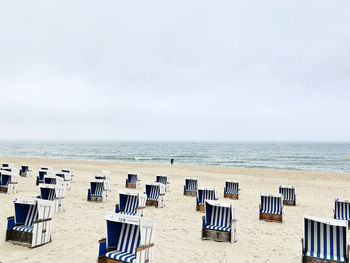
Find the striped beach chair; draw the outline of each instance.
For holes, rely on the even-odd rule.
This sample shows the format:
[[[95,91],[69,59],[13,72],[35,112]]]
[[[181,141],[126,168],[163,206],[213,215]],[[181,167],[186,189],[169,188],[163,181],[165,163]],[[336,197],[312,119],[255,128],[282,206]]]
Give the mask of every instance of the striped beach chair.
[[[202,219],[202,239],[204,240],[206,239],[223,242],[230,242],[232,243],[236,241],[236,229],[237,215],[237,211],[235,207],[232,203],[219,201],[207,200],[205,202],[205,215]]]
[[[51,170],[47,170],[43,169],[45,170],[40,169],[38,172],[38,175],[36,179],[36,185],[39,185],[40,183],[44,183],[44,177],[48,175],[52,175],[52,171]]]
[[[198,187],[197,193],[196,204],[196,211],[200,211],[204,212],[205,210],[205,200],[217,200],[218,198],[218,196],[216,188],[210,187]]]
[[[51,223],[52,217],[54,210],[53,205],[53,201],[44,200],[35,198],[14,198],[15,216],[8,218],[6,237],[6,241],[12,242],[16,244],[26,245],[32,248],[43,245],[47,243],[51,242]]]
[[[170,190],[170,176],[166,175],[156,175],[156,182],[161,183],[165,185],[165,192],[171,191]]]
[[[103,202],[108,201],[109,197],[109,190],[107,190],[105,184],[105,180],[93,179],[95,180],[90,181],[90,189],[88,189],[88,194],[87,199],[88,201]]]
[[[350,221],[350,200],[348,200],[336,198],[335,201],[334,215],[334,219]]]
[[[75,181],[72,179],[74,179],[75,171],[75,170],[67,168],[62,168],[61,171],[62,173],[66,173],[70,175],[71,179],[71,182]]]
[[[196,197],[197,196],[197,192],[199,184],[199,180],[196,178],[185,178],[184,193],[184,195],[188,196],[192,196]]]
[[[286,205],[290,205],[295,206],[296,204],[296,199],[295,188],[294,186],[280,185],[279,188],[279,193],[282,194],[283,198],[283,204]]]
[[[55,174],[57,178],[58,177],[59,177],[63,179],[63,185],[66,191],[67,190],[71,190],[71,180],[72,178],[70,173],[60,172]]]
[[[239,183],[238,181],[230,180],[226,180],[225,182],[224,193],[224,197],[227,198],[238,200],[239,198]]]
[[[9,194],[18,193],[18,187],[19,175],[12,172],[4,171],[6,170],[1,170],[0,173],[0,192]]]
[[[128,173],[128,178],[126,179],[125,188],[134,188],[132,189],[140,188],[141,186],[141,175],[136,173]]]
[[[118,213],[136,216],[143,216],[144,212],[144,209],[146,205],[147,195],[141,192],[134,191],[120,190],[119,193],[119,202],[120,203],[115,206],[115,212]]]
[[[64,212],[64,202],[65,190],[63,186],[62,185],[44,184],[39,184],[40,191],[40,195],[38,198],[45,200],[53,201],[54,203],[54,212]]]
[[[259,206],[259,218],[260,220],[271,221],[282,222],[283,210],[283,198],[281,194],[276,194],[262,193],[261,196],[261,202]]]
[[[145,184],[145,188],[146,192],[145,192],[147,196],[146,205],[153,206],[160,208],[164,207],[165,205],[165,185],[161,183],[153,182],[149,183],[147,183]]]
[[[339,220],[324,218],[309,216],[304,216],[304,237],[302,240],[302,263],[316,263],[349,262],[349,250],[347,240],[347,234],[348,222],[343,220]]]
[[[153,262],[154,236],[156,224],[153,220],[142,217],[113,213],[109,212],[105,217],[107,224],[107,238],[100,240],[99,243],[98,263],[118,263],[122,262],[137,263]]]
[[[20,171],[19,170],[19,175],[22,177],[28,177],[32,176],[32,166],[28,165],[22,165]]]

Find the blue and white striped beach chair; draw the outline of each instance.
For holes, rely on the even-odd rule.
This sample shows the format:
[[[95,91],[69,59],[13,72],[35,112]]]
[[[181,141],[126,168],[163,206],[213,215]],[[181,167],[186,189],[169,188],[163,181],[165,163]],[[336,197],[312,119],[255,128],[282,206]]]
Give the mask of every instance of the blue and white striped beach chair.
[[[236,233],[237,211],[235,207],[234,207],[232,203],[219,201],[207,200],[205,202],[205,215],[202,219],[202,239],[208,239],[216,241],[225,242],[230,242],[232,243],[236,241]]]
[[[218,198],[218,196],[216,188],[210,187],[198,187],[197,193],[196,204],[196,211],[200,211],[204,212],[205,210],[205,200],[217,200]]]
[[[304,237],[302,241],[302,263],[315,263],[338,262],[349,262],[349,257],[347,239],[347,233],[348,223],[347,221],[324,218],[309,216],[304,216]]]
[[[0,173],[0,192],[9,194],[18,193],[18,187],[19,175],[12,172],[4,171],[6,170],[1,170]]]
[[[147,183],[146,182],[145,187],[147,198],[146,205],[154,206],[160,208],[164,207],[165,205],[164,201],[165,197],[165,185],[161,183],[153,182],[149,183]]]
[[[118,263],[122,262],[137,263],[153,262],[153,253],[154,245],[153,241],[156,223],[153,220],[141,217],[114,213],[109,212],[105,217],[107,224],[107,238],[99,241],[99,246],[98,263]]]
[[[196,178],[185,178],[184,193],[184,195],[188,196],[192,196],[196,197],[197,196],[197,192],[199,184],[199,180]]]
[[[128,188],[134,188],[132,189],[140,188],[141,186],[141,175],[136,173],[128,173],[128,178],[126,180],[125,187]]]
[[[166,175],[156,175],[156,182],[164,184],[165,188],[165,192],[171,191],[170,190],[170,176]]]
[[[334,215],[334,219],[350,221],[350,200],[348,200],[336,198],[335,201]]]
[[[51,221],[54,210],[53,205],[53,201],[51,201],[33,198],[14,198],[15,213],[15,217],[9,217],[8,220],[6,236],[6,240],[18,244],[26,245],[30,247],[35,247],[51,242]]]
[[[102,180],[96,179],[91,181],[90,182],[90,189],[88,189],[88,193],[87,200],[89,201],[104,202],[108,200],[109,196],[109,190],[106,189],[105,184],[105,180]]]
[[[224,193],[224,197],[226,198],[235,199],[235,200],[239,199],[239,182],[237,181],[230,180],[226,180],[225,182]]]
[[[38,198],[45,200],[49,200],[54,202],[54,212],[64,212],[64,200],[65,190],[63,186],[62,185],[44,184],[39,184],[40,191],[40,195]]]
[[[22,177],[28,177],[32,176],[32,166],[28,165],[22,165],[20,171],[19,170],[19,175]]]
[[[38,172],[38,175],[36,179],[36,185],[39,185],[40,183],[44,183],[44,177],[50,175],[52,175],[52,170],[47,170],[43,169],[45,170],[40,169]]]
[[[119,190],[119,204],[117,204],[115,208],[115,212],[118,213],[137,216],[143,216],[143,212],[146,205],[147,195],[141,192],[123,190]]]
[[[296,205],[296,199],[295,188],[294,186],[280,185],[279,188],[279,193],[282,194],[283,198],[283,204],[286,205]]]
[[[283,199],[281,194],[276,194],[262,193],[261,196],[261,202],[259,206],[259,219],[261,220],[282,222],[283,208]]]

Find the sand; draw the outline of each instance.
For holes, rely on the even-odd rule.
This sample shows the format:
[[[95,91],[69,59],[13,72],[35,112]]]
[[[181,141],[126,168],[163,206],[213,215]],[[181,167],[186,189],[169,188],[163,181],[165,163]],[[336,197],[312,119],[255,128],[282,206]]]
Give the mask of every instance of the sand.
[[[171,176],[171,191],[166,194],[165,208],[146,207],[145,217],[154,219],[156,223],[154,263],[167,262],[301,262],[301,240],[303,233],[303,215],[312,215],[326,217],[333,217],[334,197],[350,198],[350,174],[303,171],[237,168],[151,164],[61,160],[44,159],[0,158],[0,162],[11,162],[19,169],[21,164],[33,165],[33,176],[29,178],[20,178],[18,194],[0,194],[0,262],[96,262],[98,250],[98,240],[106,236],[105,212],[114,210],[114,205],[118,200],[118,190],[124,188],[127,172],[135,171],[142,174],[142,192],[145,182],[154,181],[155,175],[159,173]],[[65,212],[54,214],[52,228],[52,243],[33,249],[15,245],[4,241],[8,216],[15,215],[12,200],[15,196],[39,196],[39,188],[34,184],[39,166],[50,166],[57,170],[64,168],[75,169],[75,180],[70,191],[67,191],[65,201]],[[232,244],[201,240],[201,219],[204,214],[195,210],[195,198],[183,196],[184,177],[198,177],[202,186],[216,186],[221,200],[230,201],[223,198],[224,179],[235,179],[240,181],[240,200],[232,201],[238,210],[237,242]],[[258,217],[258,206],[261,192],[278,192],[279,184],[296,185],[297,207],[284,206],[283,224],[260,221]],[[112,179],[110,200],[105,203],[86,202],[87,190],[93,175],[103,169],[111,171]]]

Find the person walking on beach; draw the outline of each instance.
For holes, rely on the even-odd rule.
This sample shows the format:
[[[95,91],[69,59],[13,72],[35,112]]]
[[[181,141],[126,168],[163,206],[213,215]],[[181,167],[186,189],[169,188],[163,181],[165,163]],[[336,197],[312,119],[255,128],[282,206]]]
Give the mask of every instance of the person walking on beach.
[[[174,163],[174,159],[172,157],[170,161],[171,165],[175,164]]]

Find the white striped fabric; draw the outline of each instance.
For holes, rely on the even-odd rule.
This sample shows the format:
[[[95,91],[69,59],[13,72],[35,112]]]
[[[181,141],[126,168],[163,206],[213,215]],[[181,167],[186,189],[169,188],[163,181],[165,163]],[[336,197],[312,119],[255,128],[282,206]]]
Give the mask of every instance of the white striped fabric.
[[[334,260],[341,262],[347,262],[347,226],[334,225],[304,217],[304,229],[303,250],[303,254],[307,256],[325,259]]]
[[[186,179],[185,182],[186,189],[185,189],[186,191],[195,192],[197,191],[197,187],[198,183],[197,180],[193,179]]]
[[[95,187],[91,187],[92,192],[91,195],[92,196],[98,196],[96,197],[102,196],[103,192],[103,182],[93,182],[90,184],[95,184]]]
[[[283,208],[282,201],[282,197],[272,196],[261,195],[261,199],[260,212],[264,213],[275,214],[282,214],[282,206]]]
[[[137,208],[138,204],[138,196],[133,195],[129,195],[127,198],[127,199],[124,211],[125,212],[131,213],[135,213],[135,208]]]
[[[109,258],[117,260],[123,262],[127,262],[132,263],[136,262],[136,256],[137,255],[125,252],[124,252],[113,251],[111,252],[106,253],[106,257]]]
[[[230,223],[232,219],[231,217],[230,208],[228,207],[212,206],[211,215],[209,215],[210,217],[210,225],[207,226],[207,228],[212,229],[230,232],[231,230]]]
[[[282,194],[283,198],[283,200],[292,201],[296,200],[295,199],[295,188],[293,187],[286,187],[280,186],[279,189],[279,193]]]
[[[139,227],[138,225],[128,224],[122,224],[118,244],[117,246],[117,250],[121,252],[125,252],[133,254],[135,254],[135,248],[137,247],[139,240]]]
[[[33,223],[37,218],[38,220],[38,212],[37,205],[30,205],[28,210],[27,215],[25,220],[24,225],[16,226],[12,229],[15,230],[25,232],[32,232],[33,227]]]
[[[215,195],[215,191],[214,190],[204,189],[200,189],[199,191],[198,189],[199,196],[197,197],[199,205],[204,205],[204,201],[207,200],[214,200],[216,199]]]
[[[238,182],[234,182],[226,181],[225,183],[225,187],[224,192],[228,194],[238,194],[239,188],[239,184]]]
[[[350,220],[350,201],[346,200],[342,200],[337,198],[338,199],[335,199],[334,219],[343,220]]]
[[[149,185],[151,186],[147,187],[148,191],[146,191],[147,196],[147,200],[150,200],[157,201],[159,197],[160,191],[160,190],[159,186],[155,185]]]

